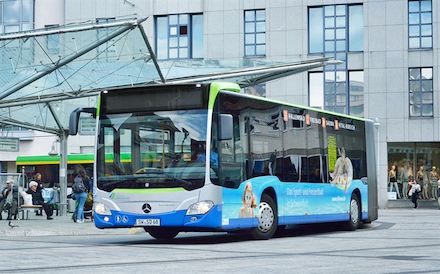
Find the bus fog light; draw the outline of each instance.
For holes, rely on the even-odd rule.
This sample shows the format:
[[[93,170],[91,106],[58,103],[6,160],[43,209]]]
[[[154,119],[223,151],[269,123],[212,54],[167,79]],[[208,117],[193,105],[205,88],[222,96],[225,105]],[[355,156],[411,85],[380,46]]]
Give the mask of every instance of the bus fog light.
[[[191,205],[188,209],[186,215],[191,215],[206,214],[214,205],[215,204],[211,201],[201,201]]]
[[[108,207],[101,203],[97,203],[96,205],[95,203],[95,211],[97,214],[104,215],[111,215],[110,209]]]
[[[107,217],[104,217],[104,221],[107,222],[110,220],[109,217],[105,216]]]

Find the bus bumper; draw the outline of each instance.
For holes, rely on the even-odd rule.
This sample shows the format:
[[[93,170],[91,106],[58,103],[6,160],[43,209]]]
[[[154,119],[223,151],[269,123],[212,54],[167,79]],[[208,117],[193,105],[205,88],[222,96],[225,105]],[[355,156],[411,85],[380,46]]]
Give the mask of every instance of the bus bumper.
[[[189,230],[192,228],[206,228],[215,230],[221,228],[221,211],[219,206],[215,205],[211,209],[210,211],[202,215],[186,215],[186,210],[181,210],[158,214],[136,214],[128,212],[118,211],[111,211],[111,215],[102,215],[95,212],[94,219],[95,226],[102,229],[107,228],[120,228],[143,227],[143,225],[137,225],[138,220],[145,220],[150,219],[159,221],[161,227],[173,227],[178,228],[180,227],[184,230]]]

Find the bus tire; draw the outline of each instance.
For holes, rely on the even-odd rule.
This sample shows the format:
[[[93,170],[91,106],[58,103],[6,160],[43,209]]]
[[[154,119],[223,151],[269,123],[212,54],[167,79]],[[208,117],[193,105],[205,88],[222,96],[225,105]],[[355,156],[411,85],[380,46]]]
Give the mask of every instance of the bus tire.
[[[251,231],[251,236],[255,239],[266,240],[272,238],[277,230],[278,224],[278,217],[276,204],[271,196],[267,194],[263,194],[260,203],[258,207],[259,212],[257,217],[259,222],[258,226]]]
[[[348,231],[353,231],[360,227],[361,219],[361,210],[360,203],[358,195],[354,194],[352,194],[350,202],[349,211],[349,220],[346,225]]]
[[[144,230],[150,234],[153,238],[160,240],[170,240],[174,238],[178,235],[179,231],[174,229],[166,228],[158,228],[144,227]]]

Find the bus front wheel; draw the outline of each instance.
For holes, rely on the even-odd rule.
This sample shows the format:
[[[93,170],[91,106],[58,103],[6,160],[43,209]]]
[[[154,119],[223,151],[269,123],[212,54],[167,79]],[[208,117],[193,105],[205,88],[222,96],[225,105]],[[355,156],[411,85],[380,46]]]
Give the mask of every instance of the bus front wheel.
[[[254,239],[269,239],[273,237],[277,229],[278,223],[278,217],[276,204],[271,196],[267,194],[263,194],[260,203],[258,207],[259,212],[257,217],[259,222],[258,226],[252,230],[251,234]]]
[[[348,230],[353,231],[360,227],[361,220],[360,216],[361,212],[361,209],[358,195],[354,194],[353,193],[350,201],[349,216],[349,220],[347,224],[347,228]]]
[[[178,235],[179,231],[175,230],[176,229],[164,228],[158,228],[144,227],[144,230],[150,234],[153,238],[160,240],[170,240],[174,238]]]

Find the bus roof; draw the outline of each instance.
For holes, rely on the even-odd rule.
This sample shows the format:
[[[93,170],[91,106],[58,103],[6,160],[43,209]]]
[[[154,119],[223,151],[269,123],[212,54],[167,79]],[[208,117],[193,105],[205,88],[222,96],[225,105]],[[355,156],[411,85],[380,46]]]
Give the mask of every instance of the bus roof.
[[[246,94],[233,92],[233,91],[226,90],[221,92],[226,92],[235,96],[250,98],[262,101],[265,101],[282,105],[290,106],[304,109],[311,110],[322,113],[329,114],[337,116],[356,120],[363,121],[372,121],[369,119],[367,119],[349,115],[345,114],[338,113],[321,109],[304,106],[287,102],[285,102],[281,101],[258,96]],[[223,85],[218,85],[219,88]]]

